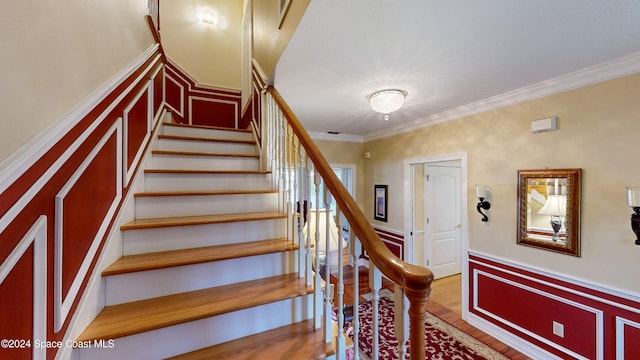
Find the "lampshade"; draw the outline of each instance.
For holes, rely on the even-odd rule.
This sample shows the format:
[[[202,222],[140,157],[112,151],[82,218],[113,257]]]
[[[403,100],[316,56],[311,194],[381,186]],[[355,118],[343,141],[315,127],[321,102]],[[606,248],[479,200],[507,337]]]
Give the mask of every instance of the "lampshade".
[[[566,195],[549,195],[544,205],[537,213],[542,215],[561,216],[566,216]]]
[[[326,228],[327,210],[325,209],[310,209],[309,218],[303,230],[305,238],[308,231],[311,231],[311,242],[317,246],[320,252],[327,253],[326,246],[327,226]],[[339,231],[332,214],[329,215],[330,241],[330,251],[337,251],[339,248]],[[318,223],[320,236],[317,242],[315,238],[316,228],[316,213],[319,213],[319,221]],[[342,238],[342,244],[341,248],[345,248],[347,245],[346,241]]]
[[[375,111],[386,115],[397,110],[401,108],[404,102],[406,94],[404,91],[395,89],[388,89],[375,92],[369,96],[369,100],[371,108]]]
[[[640,207],[640,188],[634,188],[628,187],[626,188],[627,192],[627,203],[629,207]]]

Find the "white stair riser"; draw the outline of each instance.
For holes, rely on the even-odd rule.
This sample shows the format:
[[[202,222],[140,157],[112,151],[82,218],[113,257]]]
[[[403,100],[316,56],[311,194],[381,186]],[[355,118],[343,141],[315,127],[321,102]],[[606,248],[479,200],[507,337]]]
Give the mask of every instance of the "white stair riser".
[[[110,276],[106,277],[106,306],[167,295],[225,285],[234,283],[290,273],[295,271],[297,251],[289,251],[205,263]]]
[[[227,214],[249,212],[258,212],[277,211],[278,207],[278,193],[263,193],[261,194],[206,195],[164,196],[142,197],[137,197],[135,202],[136,214],[137,219],[164,217],[205,215],[220,214]]]
[[[180,136],[195,137],[213,139],[222,139],[245,140],[252,140],[253,136],[251,132],[234,131],[200,128],[194,128],[178,126],[171,126],[163,125],[162,133],[165,135]]]
[[[312,294],[269,304],[203,319],[113,340],[114,347],[109,349],[90,348],[74,350],[76,360],[109,360],[118,359],[155,360],[177,355],[277,328],[296,322],[310,319],[313,315]]]
[[[259,170],[260,164],[259,159],[255,157],[212,156],[184,155],[154,154],[151,160],[151,169],[168,169],[191,170],[244,170],[255,171]]]
[[[178,151],[203,152],[225,154],[239,154],[256,155],[256,148],[255,144],[207,141],[187,140],[177,139],[167,139],[159,138],[157,150]]]
[[[271,178],[269,174],[237,174],[177,173],[147,173],[145,176],[145,188],[147,192],[170,191],[212,191],[235,190],[263,190],[271,188],[270,181]]]
[[[171,227],[131,230],[124,231],[123,239],[123,255],[128,255],[164,251],[237,243],[247,242],[286,237],[286,218],[279,219],[248,221],[226,223]]]

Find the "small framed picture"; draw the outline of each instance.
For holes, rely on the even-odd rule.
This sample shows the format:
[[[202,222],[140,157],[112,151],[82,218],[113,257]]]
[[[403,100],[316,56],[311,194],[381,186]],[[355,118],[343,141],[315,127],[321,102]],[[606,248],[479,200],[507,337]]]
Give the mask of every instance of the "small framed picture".
[[[374,185],[374,219],[377,220],[387,222],[387,212],[388,208],[387,203],[388,189],[388,185]]]

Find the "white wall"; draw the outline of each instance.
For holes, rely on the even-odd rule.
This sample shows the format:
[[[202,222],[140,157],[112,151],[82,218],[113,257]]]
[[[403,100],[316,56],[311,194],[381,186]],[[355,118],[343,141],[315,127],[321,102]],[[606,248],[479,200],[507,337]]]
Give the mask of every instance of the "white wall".
[[[199,84],[231,89],[241,89],[242,24],[243,8],[243,0],[202,0],[196,1],[174,0],[161,0],[160,5],[160,31],[164,49],[168,57],[193,77]],[[218,14],[219,21],[217,25],[208,24],[197,20],[197,14],[204,6]]]
[[[25,0],[0,1],[0,107],[0,163],[5,162],[9,157],[120,70],[129,64],[153,44],[153,40],[144,17],[147,13],[147,0],[120,0],[98,1],[73,0],[59,1]]]

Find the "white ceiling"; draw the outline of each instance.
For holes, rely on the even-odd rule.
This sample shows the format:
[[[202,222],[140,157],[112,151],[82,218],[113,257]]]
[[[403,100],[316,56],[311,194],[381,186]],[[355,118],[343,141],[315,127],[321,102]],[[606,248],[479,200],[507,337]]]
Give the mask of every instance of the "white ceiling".
[[[477,111],[533,98],[640,71],[640,0],[482,0],[311,0],[309,7],[276,68],[275,85],[307,130],[313,133],[339,132],[351,139],[370,139],[463,116],[467,110]],[[396,87],[408,93],[404,107],[393,114],[388,122],[369,107],[367,98],[373,91]]]

